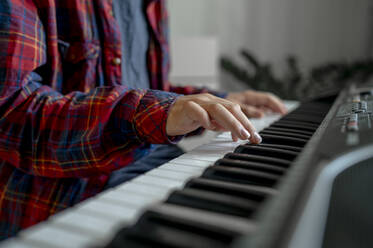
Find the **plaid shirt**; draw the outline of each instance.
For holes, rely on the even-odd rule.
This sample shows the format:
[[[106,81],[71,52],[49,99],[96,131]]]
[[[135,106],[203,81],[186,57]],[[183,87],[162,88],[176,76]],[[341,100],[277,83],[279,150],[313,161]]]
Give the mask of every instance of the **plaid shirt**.
[[[170,139],[165,132],[165,122],[170,105],[175,101],[177,94],[166,92],[171,91],[184,94],[197,93],[201,91],[192,88],[172,87],[167,80],[169,66],[167,34],[167,14],[164,0],[146,0],[146,12],[151,32],[148,56],[148,65],[151,90],[131,90],[121,85],[121,44],[118,26],[113,16],[111,0],[1,0],[0,5],[0,200],[0,240],[13,235],[19,230],[46,219],[51,215],[101,191],[111,172],[132,162],[151,143],[169,143]]]

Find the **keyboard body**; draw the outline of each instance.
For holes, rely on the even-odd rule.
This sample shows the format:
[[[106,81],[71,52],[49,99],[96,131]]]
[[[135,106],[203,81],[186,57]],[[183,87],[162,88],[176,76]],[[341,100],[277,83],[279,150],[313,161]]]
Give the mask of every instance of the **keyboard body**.
[[[263,137],[263,144],[256,146],[243,141],[232,142],[228,133],[221,134],[210,142],[129,182],[118,186],[51,217],[46,221],[22,232],[16,237],[1,243],[0,247],[109,247],[318,247],[351,247],[357,244],[368,248],[373,242],[369,234],[373,223],[371,211],[373,204],[369,196],[373,189],[369,176],[373,171],[373,134],[372,129],[373,89],[370,85],[362,87],[353,86],[331,95],[300,104],[288,101],[288,106],[294,111],[283,117],[275,115],[252,121]]]

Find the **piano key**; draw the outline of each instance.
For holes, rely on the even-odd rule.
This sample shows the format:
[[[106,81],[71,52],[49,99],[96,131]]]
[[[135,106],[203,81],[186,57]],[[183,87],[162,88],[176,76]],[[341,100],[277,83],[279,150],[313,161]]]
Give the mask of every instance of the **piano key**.
[[[241,184],[236,183],[210,179],[206,178],[194,178],[189,181],[185,184],[185,188],[192,188],[215,192],[223,194],[233,195],[234,196],[252,200],[259,202],[263,201],[264,199],[277,193],[275,189],[268,187],[259,186],[255,185]]]
[[[154,215],[150,212],[142,218],[134,228],[128,229],[126,228],[121,230],[114,239],[106,248],[122,248],[124,243],[126,247],[146,248],[159,247],[195,248],[198,247],[205,247],[224,248],[228,243],[232,242],[232,237],[225,234],[220,235],[216,238],[205,237],[206,231],[204,230],[193,228],[199,231],[192,230],[187,224],[189,223],[181,223],[176,221],[172,218],[165,218],[160,216]],[[208,234],[216,236],[217,232],[212,232],[208,230]]]
[[[245,161],[235,160],[224,158],[215,162],[215,165],[222,166],[234,167],[246,169],[251,169],[266,172],[274,173],[279,175],[284,174],[286,170],[282,167],[276,166],[269,164],[257,162],[253,162]]]
[[[207,154],[215,154],[219,155],[223,154],[223,155],[227,152],[227,148],[226,147],[216,146],[210,144],[208,145],[203,145],[197,148],[199,149],[191,152],[191,153],[202,154],[202,153]],[[235,147],[232,147],[232,151],[234,148]],[[247,143],[247,140],[246,141]]]
[[[303,147],[307,143],[308,139],[295,138],[283,136],[266,134],[261,134],[262,140],[263,138],[263,143],[278,144],[289,145],[287,146]]]
[[[124,222],[120,219],[115,221],[111,218],[107,218],[106,215],[98,214],[89,212],[85,211],[73,211],[74,214],[68,214],[61,216],[57,216],[50,221],[54,222],[56,225],[68,227],[81,232],[87,232],[94,235],[94,242],[97,246],[98,243],[102,244],[106,243],[111,239],[113,234],[121,227],[131,224],[126,217]],[[109,211],[105,204],[117,205],[132,206],[136,207],[136,212],[141,213],[144,208],[164,199],[168,194],[145,195],[141,194],[133,194],[133,192],[126,189],[129,187],[123,187],[119,190],[113,190],[95,197],[94,202],[104,202],[106,211]],[[124,207],[122,211],[127,211]],[[135,213],[135,219],[137,216]]]
[[[195,159],[190,159],[184,158],[180,156],[180,157],[177,158],[170,161],[168,162],[174,164],[178,164],[192,166],[200,167],[201,168],[205,168],[211,165],[212,163],[212,161],[208,161]]]
[[[318,124],[301,121],[297,121],[280,119],[279,121],[273,123],[270,127],[279,126],[280,124],[283,125],[287,125],[291,128],[298,130],[305,131],[313,132],[319,127],[320,123],[318,123]],[[286,128],[286,126],[283,127]]]
[[[161,205],[157,205],[150,209],[148,213],[156,217],[162,218],[162,217],[171,221],[180,222],[181,225],[189,225],[196,229],[204,229],[207,231],[218,233],[225,235],[247,234],[253,231],[255,227],[254,223],[246,219],[240,217],[230,216],[198,209],[194,209],[186,207],[173,205],[165,203]]]
[[[284,120],[290,121],[303,122],[318,125],[321,123],[324,118],[323,116],[317,115],[311,116],[307,115],[293,114],[295,115],[286,116],[283,118],[281,119]]]
[[[250,119],[250,120],[252,124],[255,128],[256,131],[258,132],[269,126],[269,125],[275,121],[277,121],[280,117],[281,116],[278,116],[274,117],[267,118],[264,120]],[[231,137],[230,140],[232,140]],[[230,136],[230,133],[229,134]]]
[[[303,125],[307,127],[313,128],[317,128],[320,124],[321,123],[313,123],[305,121],[301,119],[292,120],[288,119],[286,119],[287,116],[282,117],[284,118],[279,119],[279,120],[272,123],[271,125],[278,124],[284,124]]]
[[[211,154],[207,153],[203,154],[203,152],[196,151],[192,151],[191,153],[184,154],[179,157],[183,159],[196,160],[201,160],[210,162],[214,162],[218,159],[224,155],[224,153],[215,154]]]
[[[297,130],[302,130],[306,131],[315,132],[317,128],[317,126],[315,126],[305,125],[304,123],[300,124],[298,122],[298,124],[282,121],[284,122],[280,122],[274,123],[269,127],[272,127],[289,128]]]
[[[149,211],[141,217],[136,226],[130,229],[124,229],[120,231],[114,240],[106,247],[111,248],[118,248],[123,246],[123,244],[130,245],[130,247],[195,247],[215,247],[213,248],[223,247],[232,242],[233,239],[239,232],[228,229],[214,223],[210,224],[206,224],[203,220],[207,217],[211,221],[217,222],[217,217],[208,212],[202,212],[199,210],[194,210],[192,214],[188,208],[171,205],[167,206],[163,205],[161,209],[156,209]],[[218,218],[224,221],[223,215]],[[249,228],[243,227],[246,229],[253,229],[249,224]],[[234,224],[237,224],[237,220]]]
[[[212,179],[221,180],[246,184],[250,184],[266,186],[271,187],[281,178],[277,175],[245,169],[237,168],[233,168],[218,166],[212,166],[207,168],[202,175],[203,178],[208,178]]]
[[[265,129],[263,130],[280,131],[289,132],[302,134],[306,135],[311,136],[315,133],[314,132],[298,130],[293,129],[289,128],[285,128],[273,127],[268,127]]]
[[[297,155],[298,157],[298,153],[292,151],[275,148],[267,147],[252,145],[242,145],[238,147],[237,147],[234,152],[237,153],[241,153],[255,155],[267,156],[281,159],[290,160],[294,160]]]
[[[81,233],[85,233],[91,236],[91,243],[97,245],[102,245],[109,241],[112,237],[114,233],[122,227],[124,223],[120,222],[115,222],[108,218],[103,217],[99,215],[95,215],[95,216],[81,212],[69,211],[66,213],[61,214],[63,215],[58,215],[52,218],[49,222],[54,224],[49,225],[57,226],[76,232]]]
[[[215,239],[207,238],[203,234],[191,232],[188,230],[179,229],[174,227],[173,224],[169,226],[161,222],[154,222],[154,217],[152,222],[140,223],[143,225],[139,225],[139,229],[136,228],[132,229],[124,230],[118,234],[119,236],[123,236],[123,238],[117,236],[107,248],[122,248],[124,243],[128,247],[144,248],[161,247],[195,248],[200,247],[207,247],[222,248],[226,247],[226,244],[223,244]],[[142,227],[147,231],[143,233]]]
[[[163,199],[162,195],[152,196],[146,196],[139,194],[133,194],[133,192],[124,190],[118,191],[113,190],[113,191],[97,196],[98,197],[94,200],[99,200],[107,202],[112,202],[113,204],[120,203],[127,204],[130,206],[137,206],[135,207],[141,206],[145,204],[150,204]]]
[[[229,151],[233,151],[238,145],[247,143],[248,142],[247,140],[239,142],[230,142],[217,140],[213,140],[209,145],[212,147],[216,147],[225,148],[227,152]]]
[[[114,204],[103,201],[91,199],[91,200],[82,203],[77,205],[75,211],[82,213],[84,212],[88,214],[89,213],[94,216],[100,215],[113,221],[121,221],[125,223],[130,223],[135,220],[139,213],[139,209],[133,206],[126,205],[122,204]]]
[[[169,163],[162,165],[160,168],[168,170],[184,172],[196,174],[197,176],[197,174],[202,172],[204,168],[198,167],[191,165],[184,165],[178,164]],[[193,162],[188,161],[191,163]]]
[[[299,153],[302,151],[303,147],[298,147],[286,145],[278,144],[271,144],[263,143],[263,142],[257,145],[257,146],[270,148],[274,148],[283,150],[287,150]]]
[[[277,158],[266,156],[255,155],[251,154],[235,153],[228,153],[223,157],[226,158],[239,160],[248,161],[254,161],[268,163],[284,167],[288,167],[290,165],[291,161],[292,160],[288,160]]]
[[[146,175],[149,175],[161,178],[177,180],[179,181],[186,180],[194,175],[195,175],[195,173],[187,172],[181,172],[169,170],[161,168],[156,168],[158,169],[154,169],[146,173]]]
[[[119,192],[122,191],[127,191],[132,193],[133,194],[139,194],[147,196],[159,196],[161,197],[168,192],[168,189],[163,187],[155,187],[154,185],[144,184],[140,182],[132,181],[123,184],[113,189]]]
[[[43,244],[27,241],[23,241],[22,239],[18,238],[11,238],[0,242],[0,247],[9,248],[49,248],[49,246],[45,244],[43,246]]]
[[[33,227],[26,230],[22,233],[22,240],[26,242],[31,242],[40,243],[40,247],[44,246],[45,247],[55,248],[76,247],[86,247],[91,244],[92,236],[77,232],[71,232],[71,231],[56,227],[52,224],[49,226],[45,225]]]
[[[219,193],[193,189],[189,188],[186,188],[182,190],[177,190],[171,193],[169,197],[167,198],[166,203],[173,204],[194,208],[211,211],[224,214],[237,216],[244,217],[250,217],[257,208],[258,204],[256,202],[241,198],[224,194]]]
[[[259,133],[262,135],[264,134],[275,135],[289,137],[304,139],[310,139],[311,136],[309,135],[300,134],[288,132],[282,131],[281,131],[264,130]]]
[[[183,182],[181,181],[176,180],[168,178],[160,178],[156,176],[145,174],[145,175],[138,177],[131,181],[154,186],[162,187],[170,190],[171,189],[178,188],[183,186]]]

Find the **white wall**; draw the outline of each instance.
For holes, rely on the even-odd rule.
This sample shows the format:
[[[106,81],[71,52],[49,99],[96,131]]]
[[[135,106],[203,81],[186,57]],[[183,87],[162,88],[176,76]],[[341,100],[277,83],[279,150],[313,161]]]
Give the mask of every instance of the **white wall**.
[[[168,0],[168,6],[170,17],[170,27],[171,37],[182,36],[215,36],[218,32],[218,27],[217,23],[220,5],[220,0]]]
[[[352,59],[367,56],[369,52],[368,35],[373,27],[373,23],[369,23],[369,10],[370,0],[268,0],[236,0],[232,1],[222,1],[222,15],[231,16],[231,20],[220,19],[220,34],[223,54],[233,55],[240,47],[245,47],[256,53],[261,59],[273,62],[278,65],[289,54],[295,54],[300,58],[305,67],[331,60]]]
[[[372,54],[372,39],[373,23],[373,19],[368,15],[372,14],[373,4],[371,0],[169,0],[169,4],[171,27],[171,43],[174,37],[187,36],[213,36],[218,37],[221,55],[237,56],[238,51],[242,48],[246,48],[254,52],[260,59],[274,63],[280,69],[285,57],[290,54],[297,55],[305,68],[328,61],[344,59],[349,60],[368,56]]]

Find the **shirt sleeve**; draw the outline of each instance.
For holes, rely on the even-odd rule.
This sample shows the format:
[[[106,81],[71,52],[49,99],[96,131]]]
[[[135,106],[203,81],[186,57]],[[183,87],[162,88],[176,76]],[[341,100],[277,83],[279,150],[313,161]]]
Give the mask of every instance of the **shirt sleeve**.
[[[227,93],[212,90],[207,88],[201,87],[202,88],[190,86],[174,86],[170,85],[170,92],[175,92],[173,93],[188,95],[192,94],[209,93],[218,97],[225,98],[227,95]]]
[[[168,111],[178,95],[154,90],[130,90],[122,86],[104,87],[97,88],[88,93],[74,92],[64,95],[52,89],[46,79],[42,79],[36,72],[39,67],[46,63],[46,51],[47,47],[43,25],[35,14],[39,12],[30,0],[23,3],[16,1],[1,1],[0,8],[0,159],[29,174],[47,177],[86,177],[108,173],[133,161],[133,151],[144,143],[166,143],[173,142],[175,138],[166,136],[165,128]]]

